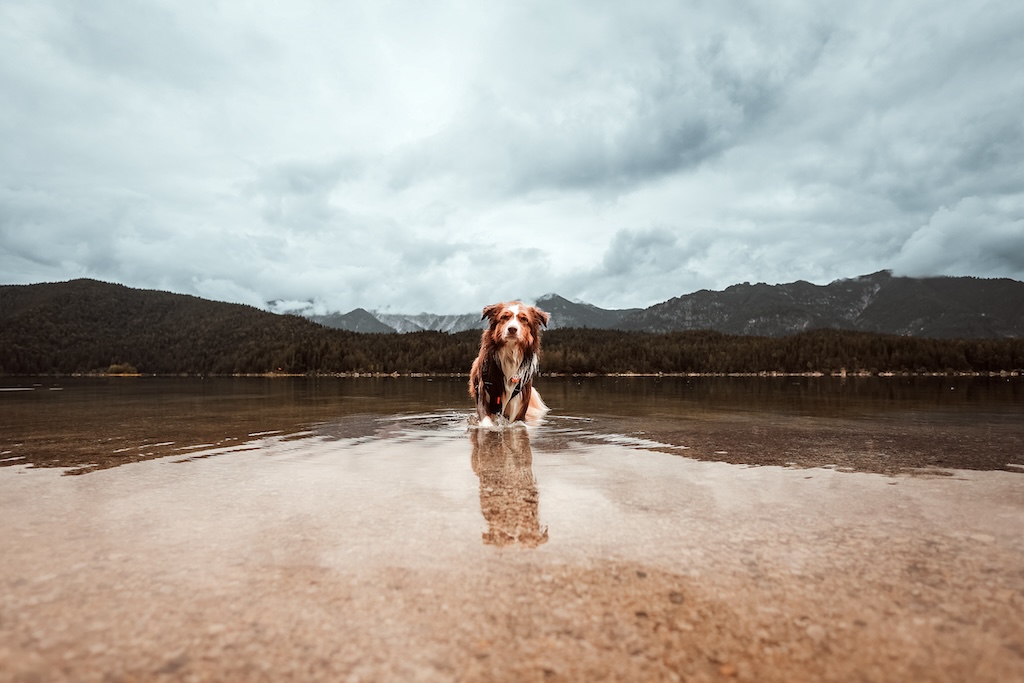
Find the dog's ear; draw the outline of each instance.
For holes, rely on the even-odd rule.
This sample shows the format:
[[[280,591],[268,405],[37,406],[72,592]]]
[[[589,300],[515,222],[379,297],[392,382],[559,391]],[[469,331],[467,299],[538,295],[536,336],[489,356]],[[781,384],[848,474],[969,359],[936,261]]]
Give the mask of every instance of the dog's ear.
[[[498,303],[487,306],[483,310],[481,320],[487,319],[489,318],[493,321],[497,316],[500,312],[502,308],[502,304]]]
[[[546,312],[534,306],[533,308],[534,313],[542,325],[546,328],[550,319],[550,315]]]

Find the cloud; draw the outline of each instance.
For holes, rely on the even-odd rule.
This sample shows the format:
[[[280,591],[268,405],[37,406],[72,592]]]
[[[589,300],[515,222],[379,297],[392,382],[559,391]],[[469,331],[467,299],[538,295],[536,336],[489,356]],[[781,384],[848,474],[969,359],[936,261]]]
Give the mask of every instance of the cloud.
[[[1018,276],[1024,271],[1024,193],[992,201],[976,197],[967,197],[950,208],[942,207],[904,243],[894,263],[894,271],[913,276],[941,273],[952,275],[971,275],[982,271],[991,275]]]
[[[642,231],[626,230],[616,233],[603,260],[602,268],[605,273],[612,276],[625,274],[630,275],[639,270],[649,270],[655,273],[663,273],[673,270],[685,261],[686,255],[678,237],[668,230],[661,227]]]
[[[113,0],[97,0],[86,7],[74,2],[53,3],[56,16],[48,16],[47,29],[53,48],[66,56],[67,61],[83,68],[115,78],[128,79],[149,89],[157,84],[190,90],[211,88],[224,75],[226,56],[208,31],[211,12],[176,12],[154,3],[132,3],[127,5]]]
[[[474,190],[501,195],[544,191],[626,192],[638,184],[693,168],[740,142],[774,111],[792,83],[814,68],[828,41],[829,30],[814,23],[796,28],[786,24],[786,16],[742,11],[730,16],[729,30],[706,31],[708,21],[694,21],[684,7],[653,16],[631,11],[612,11],[595,18],[588,5],[560,6],[558,28],[572,31],[572,36],[528,22],[507,26],[473,78],[463,106],[437,134],[410,143],[395,151],[389,169],[397,188],[445,174],[474,181]],[[572,40],[571,58],[564,46]]]
[[[312,301],[322,307],[462,312],[496,300],[555,292],[604,306],[643,306],[701,288],[721,288],[740,281],[832,280],[895,267],[921,274],[963,273],[1024,278],[1017,248],[1024,172],[1024,70],[1024,6],[1016,2],[796,3],[602,3],[320,2],[96,2],[87,9],[66,0],[9,0],[0,6],[0,272],[7,283],[85,276],[244,301]]]
[[[567,275],[559,284],[562,291],[573,291],[584,301],[601,301],[604,306],[615,308],[646,306],[682,293],[697,280],[694,266],[707,252],[709,245],[700,233],[686,234],[682,230],[662,226],[645,229],[624,229],[615,233],[601,259],[592,266],[582,268]]]

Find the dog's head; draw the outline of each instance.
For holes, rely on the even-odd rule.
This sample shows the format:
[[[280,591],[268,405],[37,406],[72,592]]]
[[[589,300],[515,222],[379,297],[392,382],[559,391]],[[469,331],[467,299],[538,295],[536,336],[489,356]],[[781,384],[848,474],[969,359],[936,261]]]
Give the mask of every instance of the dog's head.
[[[484,333],[496,346],[515,342],[525,348],[536,348],[539,344],[541,326],[546,327],[549,320],[549,314],[534,306],[526,305],[518,301],[493,304],[484,308],[481,320],[489,319],[489,329]]]

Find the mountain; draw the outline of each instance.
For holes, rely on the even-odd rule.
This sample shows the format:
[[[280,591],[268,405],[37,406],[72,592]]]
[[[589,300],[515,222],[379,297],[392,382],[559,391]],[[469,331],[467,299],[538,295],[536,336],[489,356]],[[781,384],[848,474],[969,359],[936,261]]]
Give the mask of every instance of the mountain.
[[[479,313],[443,315],[426,313],[414,314],[399,314],[376,311],[369,312],[362,309],[355,309],[346,314],[334,313],[326,315],[308,315],[309,319],[329,327],[359,332],[395,332],[404,333],[426,331],[457,333],[470,330],[481,330],[485,326]],[[615,329],[625,317],[642,309],[609,310],[585,303],[573,302],[553,293],[538,298],[536,304],[551,315],[550,329],[571,328]]]
[[[348,334],[330,330],[295,315],[278,315],[244,305],[210,301],[187,295],[139,289],[81,278],[70,282],[0,286],[0,370],[17,373],[84,372],[107,369],[112,364],[126,363],[148,373],[209,373],[264,372],[304,366],[322,341],[341,343],[327,337]]]
[[[480,346],[478,334],[447,335],[429,331],[414,335],[360,334],[326,327],[299,316],[272,313],[244,305],[210,301],[187,295],[138,289],[86,279],[67,282],[26,285],[0,285],[0,374],[32,375],[104,372],[116,365],[130,366],[145,374],[367,373],[449,373],[466,371]],[[364,311],[363,322],[372,326],[374,319]]]
[[[429,331],[452,333],[483,329],[479,314],[466,314],[442,315],[425,313],[417,314],[395,314],[358,308],[346,313],[332,313],[325,315],[306,315],[309,319],[330,328],[359,332],[388,333],[405,333]]]
[[[307,315],[308,319],[327,327],[363,333],[394,333],[400,330],[383,322],[368,311],[361,308],[357,308],[345,314],[335,313],[324,315]]]
[[[466,373],[480,346],[477,330],[451,334],[428,330],[409,334],[361,334],[328,328],[295,315],[280,315],[243,305],[215,302],[173,293],[135,289],[88,279],[61,283],[0,286],[0,375],[91,373],[136,368],[140,373],[186,375],[292,373],[418,373],[439,374]],[[553,329],[544,334],[543,369],[551,373],[732,373],[832,371],[903,372],[947,371],[972,372],[1021,371],[1024,367],[1024,345],[1020,338],[987,339],[930,339],[852,331],[818,330],[780,338],[765,336],[731,336],[706,329],[668,334],[601,329]],[[1004,322],[1020,312],[1020,283],[997,281],[886,282],[874,276],[820,288],[802,282],[800,305],[820,311],[820,291],[833,292],[835,301],[853,302],[844,319],[880,325],[905,320],[907,304],[917,312],[915,330],[1011,334]],[[767,320],[801,320],[795,295],[788,300],[780,294],[794,287],[743,286],[716,293],[695,293],[713,301],[716,295],[756,294],[759,301],[781,301],[791,308]],[[348,322],[373,326],[375,318],[366,311],[347,317]],[[636,314],[660,310],[666,317],[673,312],[662,305]],[[988,326],[963,328],[964,324],[983,320]],[[544,305],[561,303],[545,296]]]
[[[573,302],[553,293],[540,297],[537,301],[537,306],[552,315],[549,325],[550,329],[567,328],[613,329],[619,326],[624,318],[642,309],[603,309],[591,304]]]
[[[334,371],[457,371],[465,362],[449,345],[475,347],[481,325],[479,312],[456,315],[404,315],[376,313],[362,309],[309,318],[277,314],[242,305],[208,301],[191,296],[137,289],[85,279],[61,283],[0,286],[0,373],[91,372],[124,362],[148,373],[240,373],[320,369]],[[778,338],[812,330],[829,329],[935,339],[1009,339],[1018,345],[1024,337],[1024,283],[1015,280],[962,277],[907,278],[886,271],[820,285],[801,281],[777,285],[743,283],[718,291],[700,290],[644,309],[607,310],[552,294],[541,297],[537,303],[551,314],[552,335],[582,328],[652,333],[707,330],[728,334]],[[351,332],[408,332],[439,336],[429,356],[411,355],[405,347],[420,341],[355,336]],[[548,365],[559,357],[549,343]]]
[[[1015,280],[962,277],[909,278],[893,276],[889,270],[819,286],[805,281],[775,285],[742,283],[721,291],[699,290],[644,309],[603,309],[587,303],[575,302],[553,293],[538,298],[537,305],[551,314],[550,328],[614,329],[655,333],[692,330],[712,330],[729,334],[779,337],[816,329],[838,329],[935,338],[1024,338],[1024,283]],[[399,332],[436,331],[454,333],[483,328],[478,314],[446,315],[427,314],[405,315],[356,309],[348,313],[309,317],[325,326],[354,331],[395,331]]]
[[[425,331],[434,331],[452,333],[482,329],[481,316],[473,313],[449,315],[424,313],[413,315],[374,312],[376,318],[396,331],[402,333]]]
[[[619,325],[620,329],[653,332],[706,329],[732,334],[780,337],[808,330],[827,328],[935,338],[995,338],[1024,336],[1024,283],[1007,279],[984,279],[965,277],[910,278],[893,276],[888,270],[865,276],[821,286],[802,281],[777,285],[743,283],[720,291],[703,290],[672,299],[626,316]]]

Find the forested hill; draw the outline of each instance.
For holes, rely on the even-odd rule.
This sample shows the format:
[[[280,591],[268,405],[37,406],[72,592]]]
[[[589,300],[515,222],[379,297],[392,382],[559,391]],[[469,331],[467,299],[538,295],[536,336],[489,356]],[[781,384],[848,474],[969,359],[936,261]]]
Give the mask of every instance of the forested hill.
[[[335,372],[382,371],[382,347],[376,337],[330,329],[296,316],[272,314],[246,305],[215,302],[188,296],[81,279],[63,283],[0,287],[0,371],[19,374],[103,371],[113,364],[126,364],[148,374],[216,374],[313,371],[328,368]],[[438,345],[438,357],[431,359],[431,370],[437,371],[438,364],[460,366],[471,360],[476,339],[466,339],[460,344]],[[416,346],[411,339],[402,346]]]
[[[189,296],[131,288],[89,280],[71,282],[0,287],[0,373],[33,374],[107,371],[112,365],[130,366],[143,373],[166,374],[312,373],[466,373],[479,348],[479,330],[457,333],[365,334],[326,328],[297,316],[273,314],[248,306],[214,302]],[[834,371],[905,372],[994,372],[1024,369],[1024,341],[1017,339],[943,340],[827,330],[812,331],[781,338],[734,336],[708,331],[657,333],[585,329],[556,329],[545,332],[541,362],[544,373],[729,373]]]

